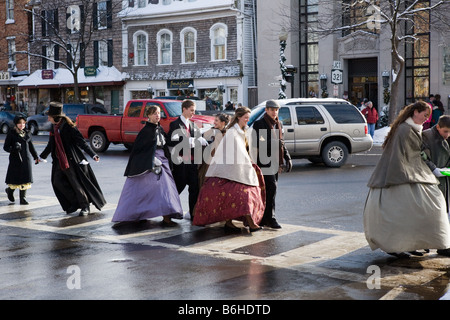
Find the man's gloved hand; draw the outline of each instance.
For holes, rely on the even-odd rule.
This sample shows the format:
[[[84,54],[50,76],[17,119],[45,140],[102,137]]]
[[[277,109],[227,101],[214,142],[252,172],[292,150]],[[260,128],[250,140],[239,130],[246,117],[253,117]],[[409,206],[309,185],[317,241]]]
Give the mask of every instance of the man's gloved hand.
[[[290,172],[292,169],[292,161],[290,157],[285,157],[284,159],[286,163],[285,170],[285,172]]]
[[[437,177],[439,178],[440,177],[444,177],[444,175],[440,172],[444,169],[442,168],[437,168],[433,170],[433,174]]]

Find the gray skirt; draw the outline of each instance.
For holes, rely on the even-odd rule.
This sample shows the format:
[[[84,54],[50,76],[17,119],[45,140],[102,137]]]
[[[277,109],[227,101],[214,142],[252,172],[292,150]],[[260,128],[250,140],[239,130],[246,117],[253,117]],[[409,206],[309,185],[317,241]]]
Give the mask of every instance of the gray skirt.
[[[385,188],[371,188],[367,197],[364,210],[364,229],[366,238],[372,250],[379,248],[386,252],[404,252],[425,249],[443,249],[450,248],[450,231],[448,215],[444,197],[436,184],[404,184],[392,186]]]

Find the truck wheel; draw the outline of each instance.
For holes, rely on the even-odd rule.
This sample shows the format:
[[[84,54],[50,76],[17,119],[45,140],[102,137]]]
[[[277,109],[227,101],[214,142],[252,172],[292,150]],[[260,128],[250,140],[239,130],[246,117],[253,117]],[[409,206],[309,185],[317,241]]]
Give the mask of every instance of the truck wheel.
[[[96,131],[91,134],[89,139],[91,147],[94,151],[98,153],[106,151],[109,146],[110,142],[107,139],[104,133],[99,131]]]
[[[340,167],[346,162],[348,155],[348,149],[345,144],[339,141],[332,141],[325,146],[322,151],[322,159],[326,166],[331,167]]]

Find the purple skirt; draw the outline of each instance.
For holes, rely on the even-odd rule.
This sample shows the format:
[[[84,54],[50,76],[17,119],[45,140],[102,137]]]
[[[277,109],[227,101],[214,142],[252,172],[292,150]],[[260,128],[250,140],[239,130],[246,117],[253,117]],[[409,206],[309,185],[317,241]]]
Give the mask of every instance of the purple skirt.
[[[119,200],[116,210],[111,222],[132,221],[136,221],[143,220],[160,216],[169,216],[176,219],[183,219],[183,212],[179,196],[169,165],[168,161],[164,154],[163,150],[157,149],[155,155],[163,163],[161,174],[157,175],[150,171],[148,171],[140,175],[132,177],[127,177],[122,191]]]

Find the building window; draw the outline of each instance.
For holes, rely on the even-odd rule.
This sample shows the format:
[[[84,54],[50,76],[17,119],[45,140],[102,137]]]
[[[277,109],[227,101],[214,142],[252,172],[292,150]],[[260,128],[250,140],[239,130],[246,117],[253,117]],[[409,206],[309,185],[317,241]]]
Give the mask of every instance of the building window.
[[[15,63],[16,61],[16,54],[15,56],[16,51],[15,40],[14,38],[9,38],[11,39],[7,39],[8,49],[8,62],[12,62],[11,61]]]
[[[42,49],[42,57],[43,55],[42,62],[42,69],[58,69],[59,65],[57,61],[59,60],[59,46],[57,45],[49,45],[47,46],[43,46]]]
[[[379,33],[380,29],[379,23],[376,22],[377,16],[376,11],[380,4],[380,0],[363,1],[357,0],[344,0],[342,3],[342,25],[346,28],[343,31],[343,36],[350,34],[356,31],[361,31],[375,33]]]
[[[109,1],[101,1],[93,5],[93,18],[94,28],[95,30],[108,29],[112,28],[112,4],[111,0],[107,0]]]
[[[405,31],[410,35],[414,35],[415,41],[407,41],[405,45],[405,76],[406,104],[412,103],[418,100],[427,100],[430,92],[430,15],[429,11],[420,11],[422,12],[416,13],[412,21],[406,22]],[[430,6],[430,1],[423,1],[415,5],[416,9]]]
[[[318,19],[318,0],[301,0],[300,3],[300,32],[299,36],[300,40],[299,62],[300,92],[300,97],[309,97],[318,96],[319,92],[319,76],[318,53],[318,35],[309,30],[313,29],[317,27]]]
[[[6,0],[6,19],[12,21],[10,20],[14,20],[14,0]]]
[[[111,67],[113,64],[112,62],[113,40],[102,40],[100,41],[94,41],[94,64],[96,67],[103,66]]]
[[[135,60],[135,65],[143,66],[148,64],[148,48],[147,44],[148,40],[148,35],[141,31],[136,33],[135,32],[133,39],[134,44]]]
[[[159,31],[157,35],[158,51],[158,64],[166,65],[172,63],[172,34],[169,30],[165,29]]]
[[[142,8],[146,7],[147,0],[138,0],[138,8]]]
[[[170,5],[172,2],[172,0],[163,0],[162,3],[164,5]]]
[[[210,29],[211,49],[211,60],[226,60],[227,40],[227,26],[221,23],[217,23]]]
[[[55,10],[45,10],[41,11],[41,22],[42,36],[52,36],[58,33],[59,28],[58,19],[58,9],[53,9]]]
[[[182,56],[182,63],[195,63],[196,61],[196,46],[197,34],[195,29],[191,28],[185,28],[181,31],[180,42],[181,40]]]

